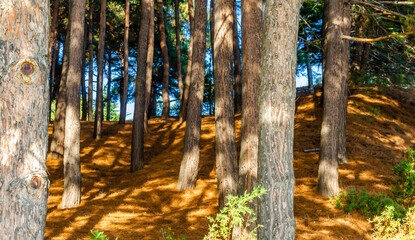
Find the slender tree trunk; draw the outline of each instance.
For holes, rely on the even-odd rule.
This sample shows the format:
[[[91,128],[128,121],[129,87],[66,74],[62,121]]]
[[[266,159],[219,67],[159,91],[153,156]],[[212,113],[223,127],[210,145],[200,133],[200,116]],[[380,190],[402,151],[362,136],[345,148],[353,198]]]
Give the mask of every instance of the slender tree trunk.
[[[51,106],[53,98],[53,93],[55,82],[54,80],[56,64],[56,58],[59,57],[57,44],[58,28],[57,30],[58,24],[58,20],[59,10],[60,0],[54,0],[53,3],[52,18],[52,22],[50,36],[49,52],[48,57],[49,55],[49,61],[51,65],[51,69],[50,82],[49,86],[50,88],[50,99],[49,103],[50,103],[49,111],[51,114]]]
[[[94,56],[93,47],[93,13],[92,0],[89,0],[89,30],[88,34],[89,48],[89,70],[88,91],[88,119],[89,121],[93,121],[93,72],[93,60]]]
[[[128,91],[129,75],[128,71],[129,65],[128,57],[129,58],[128,38],[129,32],[129,28],[130,22],[129,24],[130,6],[130,0],[126,0],[125,3],[125,20],[124,41],[124,77],[122,86],[122,94],[120,118],[119,123],[121,124],[125,124],[126,116],[126,110]]]
[[[146,65],[146,58],[138,57],[137,62],[137,70],[136,87],[135,102],[134,117],[132,139],[131,165],[130,170],[132,172],[138,171],[144,167],[144,118],[145,96]],[[137,55],[138,56],[147,56],[148,44],[148,35],[151,11],[151,0],[142,0],[141,5],[142,9],[141,12],[141,16]]]
[[[147,60],[146,67],[145,94],[144,127],[144,132],[148,134],[148,119],[150,115],[149,110],[149,106],[151,97],[152,85],[152,72],[153,66],[154,44],[154,1],[150,1],[150,14],[148,40]]]
[[[111,109],[111,73],[111,66],[112,58],[111,51],[109,51],[108,56],[108,72],[107,81],[108,79],[107,88],[107,111],[106,120],[109,121],[110,121]]]
[[[52,139],[50,145],[51,158],[63,158],[64,150],[64,136],[66,113],[66,87],[68,67],[69,62],[70,38],[70,24],[68,24],[67,28],[64,47],[64,53],[63,58],[61,78],[59,88],[59,92],[57,102],[56,104],[55,119],[53,126],[53,130]],[[70,15],[69,19],[68,23],[70,22]]]
[[[235,109],[235,113],[241,113],[242,109],[242,92],[241,71],[241,60],[238,35],[237,25],[236,8],[236,0],[234,0],[234,7],[233,16],[234,20],[233,27],[233,46],[234,68],[234,90],[235,98],[234,96]]]
[[[182,72],[181,67],[182,69],[181,62],[180,42],[180,32],[179,13],[180,15],[179,8],[179,0],[175,0],[175,19],[176,41],[176,45],[177,65],[177,73],[178,85],[179,89],[180,101],[182,100],[183,96],[183,85]]]
[[[50,65],[48,59],[49,27],[49,1],[31,0],[33,1],[22,0],[18,1],[10,1],[2,2],[0,17],[0,70],[1,74],[0,95],[0,213],[0,239],[30,239],[39,240],[43,239],[46,219],[49,181],[47,177],[46,160],[47,156],[48,132],[49,85],[48,81]]]
[[[313,74],[311,66],[310,58],[310,54],[307,52],[306,58],[307,70],[308,83],[309,91],[312,93],[314,93],[314,87],[313,78]]]
[[[210,84],[209,96],[211,101],[210,104],[209,114],[211,115],[215,114],[214,107],[212,112],[212,107],[214,99],[214,77],[215,79],[214,74],[214,25],[215,27],[214,16],[215,8],[214,4],[214,0],[210,0],[210,34],[211,48],[212,68],[212,81]],[[213,88],[213,92],[212,90]]]
[[[85,75],[86,55],[86,51],[88,38],[88,34],[87,31],[84,31],[84,36],[82,58],[82,67],[81,82],[82,102],[82,111],[81,118],[84,122],[87,118],[87,113],[88,109],[87,98],[85,83]],[[86,30],[87,26],[85,23],[85,28]]]
[[[56,46],[53,51],[52,61],[51,68],[50,78],[52,79],[51,82],[52,82],[56,85],[55,80],[56,66],[58,62],[59,58],[60,41],[56,41]],[[51,102],[56,96],[56,86],[53,86],[54,87],[50,88],[50,94],[51,94],[50,98]]]
[[[245,191],[249,193],[256,186],[257,178],[258,144],[258,97],[259,85],[261,78],[261,48],[263,20],[263,4],[262,0],[249,0],[247,1],[242,1],[242,72],[242,109],[241,132],[241,148],[239,166],[238,195],[243,195]],[[247,230],[250,232],[257,226],[251,223]],[[257,203],[250,206],[256,208]]]
[[[345,0],[331,0],[328,6],[328,17],[326,39],[326,66],[323,73],[324,79],[324,92],[326,93],[323,102],[324,106],[322,127],[321,136],[320,155],[318,177],[318,189],[320,194],[324,196],[333,196],[337,195],[339,191],[338,174],[339,148],[342,143],[339,138],[343,122],[339,119],[344,117],[343,111],[345,102],[344,98],[345,92],[345,87],[347,83],[347,74],[342,66],[348,59],[348,53],[345,52],[345,44],[349,44],[349,42],[341,39],[347,21],[344,21],[344,14],[351,14],[345,10]]]
[[[168,89],[169,85],[169,60],[167,44],[166,37],[166,33],[164,21],[163,4],[163,0],[157,0],[158,4],[159,12],[159,22],[160,40],[161,48],[163,59],[163,79],[162,96],[163,100],[162,119],[168,119],[170,110],[170,101]]]
[[[189,21],[190,29],[190,39],[188,53],[188,60],[186,69],[185,84],[184,82],[183,97],[180,106],[180,115],[179,119],[180,123],[184,122],[186,118],[186,112],[190,86],[191,78],[192,61],[193,49],[193,45],[194,37],[193,39],[194,25],[194,15],[193,2],[192,0],[188,0]]]
[[[202,111],[205,75],[205,63],[207,16],[207,0],[195,0],[195,7],[196,11],[195,13],[194,44],[193,48],[195,51],[192,56],[193,58],[191,82],[189,97],[184,144],[184,151],[180,169],[178,184],[177,189],[181,190],[191,189],[195,188],[198,170],[200,147],[201,117]]]
[[[215,10],[214,49],[215,67],[214,65],[215,87],[215,110],[216,132],[216,167],[219,198],[219,208],[223,208],[226,202],[226,196],[230,194],[235,195],[237,190],[238,172],[238,166],[236,150],[234,114],[233,85],[233,22],[234,0],[215,0]]]
[[[258,206],[258,223],[264,226],[258,229],[258,239],[295,239],[294,196],[294,187],[295,183],[293,163],[294,116],[296,91],[295,76],[297,65],[297,48],[298,24],[301,0],[271,0],[266,2],[264,23],[265,29],[262,50],[262,70],[259,94],[259,113],[258,180],[259,184],[268,190],[266,197],[262,198]]]
[[[79,205],[81,198],[81,176],[80,153],[80,88],[82,69],[83,48],[85,25],[85,11],[86,5],[85,0],[73,0],[72,3],[73,4],[70,12],[71,16],[71,20],[69,24],[71,25],[69,59],[67,83],[67,101],[65,127],[64,152],[64,189],[61,206],[62,209],[74,207]]]
[[[106,0],[101,0],[100,24],[99,36],[98,55],[98,62],[97,60],[98,68],[98,73],[96,101],[95,115],[94,130],[94,135],[93,133],[95,139],[101,139],[102,135],[102,131],[103,109],[103,83],[104,61],[105,38],[106,20]]]
[[[366,43],[363,46],[363,53],[362,55],[360,68],[365,71],[366,69],[367,71],[367,67],[369,63],[370,51],[371,47],[370,44]]]

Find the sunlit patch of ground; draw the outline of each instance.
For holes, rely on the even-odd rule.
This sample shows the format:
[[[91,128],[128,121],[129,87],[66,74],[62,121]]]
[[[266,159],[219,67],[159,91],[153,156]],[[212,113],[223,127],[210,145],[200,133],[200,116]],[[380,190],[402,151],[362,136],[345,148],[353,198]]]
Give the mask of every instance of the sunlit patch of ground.
[[[145,168],[135,173],[129,173],[132,124],[120,125],[114,122],[104,122],[104,137],[100,140],[92,140],[93,122],[82,122],[81,149],[82,173],[82,201],[80,207],[64,210],[60,209],[61,198],[63,190],[63,178],[62,159],[48,159],[47,164],[51,182],[45,239],[90,239],[90,229],[99,229],[105,232],[110,239],[161,239],[160,229],[171,227],[179,238],[182,234],[188,239],[202,239],[208,228],[208,222],[205,216],[217,214],[217,193],[215,167],[214,117],[204,117],[202,124],[202,130],[199,174],[195,191],[177,192],[176,187],[182,153],[185,124],[181,124],[173,118],[166,121],[159,119],[151,119],[149,123],[150,131],[145,138]],[[398,162],[407,147],[415,145],[415,107],[411,99],[401,99],[405,95],[395,91],[393,99],[383,95],[381,91],[374,89],[368,91],[357,89],[349,98],[347,134],[350,163],[339,166],[340,184],[341,189],[366,189],[371,193],[387,193],[393,177],[391,167]],[[295,123],[294,166],[296,179],[295,198],[295,214],[297,225],[297,239],[370,239],[370,225],[365,217],[358,213],[346,214],[341,210],[334,208],[327,199],[317,195],[318,152],[304,153],[305,149],[319,148],[321,117],[322,110],[311,96],[299,98]],[[235,126],[240,129],[240,115],[237,114]],[[237,130],[236,134],[239,145],[241,132]]]

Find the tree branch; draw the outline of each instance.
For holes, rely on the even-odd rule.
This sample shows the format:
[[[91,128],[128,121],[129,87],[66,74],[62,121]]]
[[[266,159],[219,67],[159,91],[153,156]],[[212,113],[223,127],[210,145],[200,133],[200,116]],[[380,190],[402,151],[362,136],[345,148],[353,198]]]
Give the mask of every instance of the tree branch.
[[[415,5],[415,2],[409,1],[377,1],[376,3],[380,4],[391,5]]]
[[[393,34],[381,37],[375,38],[359,38],[348,36],[343,35],[342,38],[342,39],[347,40],[359,42],[363,42],[368,43],[375,42],[387,39],[393,38],[399,36],[404,36],[408,35],[415,34],[415,31],[413,31],[409,32],[396,34]]]
[[[366,2],[358,0],[352,0],[354,3],[362,5],[366,5],[378,10],[383,11],[390,14],[398,16],[405,18],[407,18],[407,16],[403,15],[403,14],[386,9],[378,5],[374,4],[374,2],[370,3],[371,2]],[[380,3],[378,2],[377,2],[375,3]]]

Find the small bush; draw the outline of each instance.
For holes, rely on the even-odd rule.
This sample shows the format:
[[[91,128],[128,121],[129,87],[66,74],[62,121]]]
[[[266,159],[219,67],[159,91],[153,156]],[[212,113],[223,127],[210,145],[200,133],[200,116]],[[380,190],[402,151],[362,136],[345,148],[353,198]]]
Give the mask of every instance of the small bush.
[[[372,236],[373,240],[411,240],[415,239],[415,208],[409,208],[405,218],[401,219],[395,219],[394,217],[396,209],[392,206],[388,206],[381,214],[380,216],[376,216],[373,220],[369,221],[374,224]]]
[[[162,237],[163,240],[176,240],[175,235],[174,237],[175,233],[171,228],[172,227],[168,227],[168,229],[167,230],[161,229]],[[178,240],[185,240],[185,237],[183,235],[179,238],[176,239]]]
[[[108,240],[110,239],[106,238],[106,235],[104,235],[104,232],[101,232],[98,230],[97,229],[95,233],[94,230],[90,230],[91,234],[95,237],[90,237],[90,240]],[[118,238],[114,239],[117,240],[118,240]]]
[[[381,116],[381,111],[380,107],[370,107],[369,110],[374,116],[379,117]]]
[[[405,153],[405,158],[401,162],[401,163],[393,167],[393,171],[397,178],[394,185],[391,186],[391,190],[395,197],[402,203],[406,200],[408,200],[411,207],[415,198],[415,151],[412,149]]]

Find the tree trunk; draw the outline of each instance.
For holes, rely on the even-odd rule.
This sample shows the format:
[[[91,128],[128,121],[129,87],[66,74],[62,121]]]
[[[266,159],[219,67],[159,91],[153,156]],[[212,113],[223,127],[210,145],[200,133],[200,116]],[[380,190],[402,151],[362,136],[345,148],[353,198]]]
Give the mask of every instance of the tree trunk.
[[[177,188],[180,191],[188,189],[192,189],[195,188],[198,170],[200,147],[201,117],[202,111],[205,75],[206,36],[207,18],[207,0],[196,0],[195,3],[196,15],[195,13],[194,44],[193,49],[195,50],[192,61],[193,63],[191,73],[192,73],[187,116],[184,143],[184,151],[180,169],[178,184]]]
[[[92,0],[89,0],[89,30],[88,34],[89,48],[89,70],[88,91],[88,121],[93,121],[93,70],[93,59],[94,55],[93,48],[93,15]]]
[[[133,172],[138,171],[144,167],[144,118],[145,96],[146,65],[146,58],[138,57],[137,62],[137,73],[136,84],[135,103],[132,140],[131,164],[130,171]],[[148,35],[151,11],[151,0],[142,0],[141,4],[142,4],[139,38],[137,53],[137,56],[143,56],[147,56],[148,44]]]
[[[82,52],[82,67],[81,82],[82,102],[82,111],[81,118],[84,122],[87,118],[87,97],[85,83],[85,74],[86,56],[86,52],[87,42],[88,38],[87,31],[84,31],[84,38]],[[87,26],[85,23],[85,28],[86,30]]]
[[[258,223],[264,226],[258,229],[258,239],[295,239],[294,196],[294,187],[295,183],[293,163],[294,116],[296,91],[295,76],[297,65],[297,45],[299,12],[302,0],[271,0],[266,2],[264,23],[265,29],[262,50],[262,70],[259,94],[259,113],[258,180],[259,184],[268,190],[267,195],[260,202],[258,209]]]
[[[53,130],[52,139],[50,145],[51,158],[63,158],[64,150],[64,137],[66,109],[66,87],[68,66],[69,62],[70,38],[70,15],[69,17],[65,39],[64,50],[61,78],[59,88],[59,92],[56,107],[55,116],[55,120],[53,126]]]
[[[152,72],[153,66],[154,44],[154,1],[150,1],[150,14],[148,40],[147,60],[146,67],[145,94],[144,127],[144,132],[148,134],[148,119],[150,115],[149,110],[150,101],[152,88]]]
[[[159,12],[159,22],[160,40],[161,48],[163,59],[163,79],[162,96],[163,100],[162,119],[168,119],[170,110],[170,101],[168,89],[169,85],[169,60],[167,44],[166,37],[166,33],[164,21],[163,4],[163,0],[157,0],[158,4]]]
[[[188,53],[188,59],[187,63],[185,80],[183,92],[183,97],[180,106],[180,115],[179,119],[180,123],[184,122],[186,118],[186,113],[187,105],[189,94],[191,78],[191,72],[193,49],[193,44],[194,38],[193,40],[194,24],[194,15],[193,2],[192,0],[188,0],[189,21],[190,29],[190,39]]]
[[[368,70],[367,69],[368,63],[369,65],[370,49],[371,48],[370,44],[366,43],[365,43],[363,47],[363,52],[361,60],[361,66],[360,68],[364,71]]]
[[[180,41],[180,32],[179,13],[180,15],[179,8],[179,1],[177,0],[175,0],[175,21],[176,39],[176,43],[177,71],[177,77],[179,90],[180,100],[181,101],[183,97],[183,87],[182,72],[181,68],[182,68],[181,64],[181,60]]]
[[[128,42],[129,28],[130,22],[129,24],[130,6],[130,0],[126,0],[125,3],[125,20],[124,41],[124,75],[122,87],[122,92],[120,117],[119,123],[121,124],[125,124],[126,116],[126,109],[128,92],[129,74],[128,72],[129,64],[128,58],[129,56]]]
[[[233,22],[234,0],[215,0],[215,7],[214,52],[215,64],[214,68],[215,84],[215,106],[216,136],[216,167],[219,198],[219,208],[223,208],[226,202],[226,196],[230,194],[235,195],[237,190],[238,170],[238,165],[236,151],[234,113],[233,86]]]
[[[250,0],[248,1],[242,1],[242,71],[242,109],[241,132],[241,148],[239,166],[238,195],[243,195],[245,191],[249,193],[256,186],[257,180],[258,143],[258,97],[259,85],[261,78],[261,48],[263,20],[263,4],[262,0]],[[250,224],[248,231],[252,231],[256,226],[256,224]],[[252,204],[251,207],[254,207],[258,204]]]
[[[214,54],[214,25],[215,27],[214,16],[215,8],[214,4],[214,0],[211,0],[210,3],[210,34],[211,48],[212,68],[212,79],[213,79],[210,83],[209,96],[210,100],[211,100],[209,108],[209,114],[212,115],[214,114],[214,106],[212,112],[212,107],[214,99]]]
[[[50,86],[50,105],[53,99],[53,93],[55,82],[55,69],[57,60],[55,59],[59,57],[59,50],[57,41],[58,31],[58,22],[59,10],[60,0],[54,0],[53,3],[52,18],[52,22],[50,35],[49,54],[49,60],[51,64]]]
[[[324,109],[321,135],[320,154],[318,177],[318,189],[320,194],[324,196],[333,196],[337,195],[339,191],[338,174],[339,148],[342,143],[339,138],[343,122],[339,119],[345,117],[343,112],[345,102],[343,98],[345,94],[345,87],[347,83],[347,73],[342,65],[348,62],[349,55],[345,46],[350,43],[346,40],[342,40],[341,37],[348,21],[344,21],[344,14],[350,14],[344,7],[345,0],[331,0],[328,6],[328,15],[326,39],[326,65],[323,73],[324,81],[324,92],[326,93],[323,101]]]
[[[109,121],[110,121],[111,109],[111,67],[112,57],[111,52],[109,49],[108,58],[108,72],[107,81],[108,79],[107,88],[107,111],[106,120]]]
[[[53,53],[52,59],[51,70],[50,74],[51,82],[53,82],[54,86],[50,88],[50,94],[51,94],[50,98],[51,102],[56,96],[56,84],[55,80],[56,66],[59,60],[59,53],[60,45],[60,41],[58,41],[57,40],[55,50],[54,48],[52,55]]]
[[[0,137],[0,239],[30,239],[39,240],[43,239],[46,219],[49,181],[47,177],[46,161],[48,140],[49,74],[48,48],[49,38],[49,1],[31,0],[33,1],[22,0],[2,2],[0,17]]]
[[[103,109],[103,82],[104,60],[105,39],[106,19],[106,0],[101,0],[100,24],[99,35],[98,55],[98,59],[97,63],[98,65],[98,77],[97,84],[96,103],[95,114],[94,131],[94,135],[93,133],[95,139],[101,139],[102,135],[102,131]]]
[[[71,16],[70,27],[71,31],[70,35],[68,75],[67,80],[67,94],[66,99],[67,101],[65,127],[64,152],[64,189],[61,206],[62,209],[75,207],[78,206],[81,200],[81,176],[80,153],[80,85],[82,70],[82,64],[85,24],[85,11],[86,5],[85,0],[73,0],[72,4],[73,4],[70,12]]]
[[[235,98],[234,96],[235,109],[235,113],[241,113],[242,109],[242,92],[241,71],[241,60],[238,35],[237,27],[236,6],[236,0],[234,0],[234,7],[233,16],[234,20],[233,27],[233,43],[234,75],[234,90]]]

